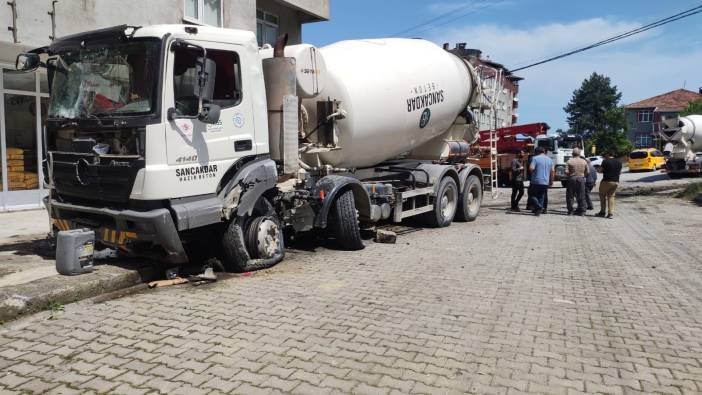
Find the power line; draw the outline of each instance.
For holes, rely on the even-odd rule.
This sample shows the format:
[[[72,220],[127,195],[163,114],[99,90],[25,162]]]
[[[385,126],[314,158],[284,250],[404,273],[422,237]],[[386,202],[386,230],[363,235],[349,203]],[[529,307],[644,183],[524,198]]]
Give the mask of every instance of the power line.
[[[394,34],[390,37],[397,37],[410,32],[417,28],[422,27],[431,23],[439,20],[445,17],[473,6],[472,2],[468,2],[470,3],[458,7],[448,12],[442,14],[432,19],[409,28]]]
[[[453,18],[446,20],[439,24],[432,26],[430,24],[444,18],[445,17],[454,14],[459,11],[473,5],[473,4],[464,5],[456,9],[441,15],[428,21],[412,27],[394,35],[391,37],[397,37],[402,35],[406,35],[419,27],[430,25],[426,28],[410,34],[417,36],[416,35],[435,29],[474,13],[498,5],[506,0],[497,0],[478,8],[472,9]]]
[[[656,28],[672,22],[692,16],[696,14],[702,13],[702,5],[692,8],[637,28],[614,36],[589,45],[578,49],[555,56],[521,67],[511,70],[511,72],[516,72],[573,55],[578,53],[614,42]]]

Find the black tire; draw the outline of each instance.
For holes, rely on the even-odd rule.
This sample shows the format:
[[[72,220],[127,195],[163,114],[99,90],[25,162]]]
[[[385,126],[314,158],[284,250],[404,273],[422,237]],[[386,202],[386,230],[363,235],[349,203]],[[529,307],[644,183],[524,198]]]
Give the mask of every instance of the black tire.
[[[477,176],[472,175],[467,178],[462,192],[459,197],[459,206],[455,216],[455,220],[463,222],[471,222],[475,220],[479,214],[483,193],[481,182]]]
[[[341,249],[348,250],[360,250],[364,248],[364,244],[362,242],[357,210],[356,211],[354,196],[352,190],[348,189],[340,193],[333,204],[330,213],[331,214],[330,223],[334,237],[335,237],[338,245]]]
[[[565,181],[561,181],[561,184],[563,188],[567,188],[567,181],[563,180]]]
[[[459,196],[457,184],[453,178],[446,176],[442,180],[439,186],[437,195],[434,200],[434,206],[432,211],[425,214],[425,219],[428,225],[435,228],[448,227],[453,220],[457,212]]]
[[[678,179],[682,178],[682,175],[677,173],[669,173],[671,172],[667,173],[670,179]]]
[[[283,260],[285,251],[284,246],[283,231],[274,209],[268,200],[262,197],[256,204],[251,215],[237,216],[230,221],[224,233],[222,240],[222,263],[228,272],[245,272],[263,269],[274,265]],[[269,234],[270,245],[265,248],[261,246],[261,234]]]

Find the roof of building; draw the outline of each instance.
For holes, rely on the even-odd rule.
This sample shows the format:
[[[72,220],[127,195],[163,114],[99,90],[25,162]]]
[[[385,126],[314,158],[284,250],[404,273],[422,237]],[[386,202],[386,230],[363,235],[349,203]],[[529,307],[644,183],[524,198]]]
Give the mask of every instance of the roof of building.
[[[668,111],[672,112],[677,111],[681,111],[688,107],[689,103],[696,100],[702,99],[702,94],[684,89],[678,89],[673,91],[642,100],[625,106],[628,109],[653,108],[660,112],[664,111]]]

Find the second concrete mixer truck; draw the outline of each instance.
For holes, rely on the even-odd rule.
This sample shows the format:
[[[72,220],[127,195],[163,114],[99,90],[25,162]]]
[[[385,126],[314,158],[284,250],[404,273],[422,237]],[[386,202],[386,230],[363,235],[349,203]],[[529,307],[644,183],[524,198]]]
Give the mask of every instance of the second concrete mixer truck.
[[[662,121],[663,129],[658,133],[664,142],[672,144],[666,164],[667,173],[670,178],[677,178],[689,175],[702,175],[702,165],[698,153],[702,151],[702,115],[690,115],[688,116],[665,119]]]
[[[363,249],[360,229],[370,224],[422,215],[432,226],[445,227],[455,220],[473,221],[479,213],[483,190],[481,169],[465,161],[469,146],[477,137],[472,109],[479,105],[480,84],[471,65],[428,41],[400,39],[345,41],[319,49],[309,45],[286,46],[283,36],[274,47],[259,48],[252,32],[189,25],[121,26],[58,38],[51,45],[17,56],[17,70],[30,71],[46,66],[52,91],[45,131],[45,180],[51,189],[46,203],[56,231],[86,227],[95,231],[96,243],[136,256],[147,256],[173,264],[187,263],[191,245],[215,245],[227,270],[246,271],[273,265],[284,257],[284,233],[322,229],[344,249]]]

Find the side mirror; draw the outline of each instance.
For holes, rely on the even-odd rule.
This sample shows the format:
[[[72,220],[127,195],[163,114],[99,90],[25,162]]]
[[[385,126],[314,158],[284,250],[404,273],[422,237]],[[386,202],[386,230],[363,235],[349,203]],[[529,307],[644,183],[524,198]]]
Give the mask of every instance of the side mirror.
[[[17,71],[27,72],[31,72],[37,70],[41,64],[39,55],[35,53],[22,53],[17,56],[16,61],[15,67]]]
[[[202,109],[198,116],[199,120],[205,123],[211,124],[215,124],[219,121],[220,117],[221,107],[215,104],[205,104]]]

